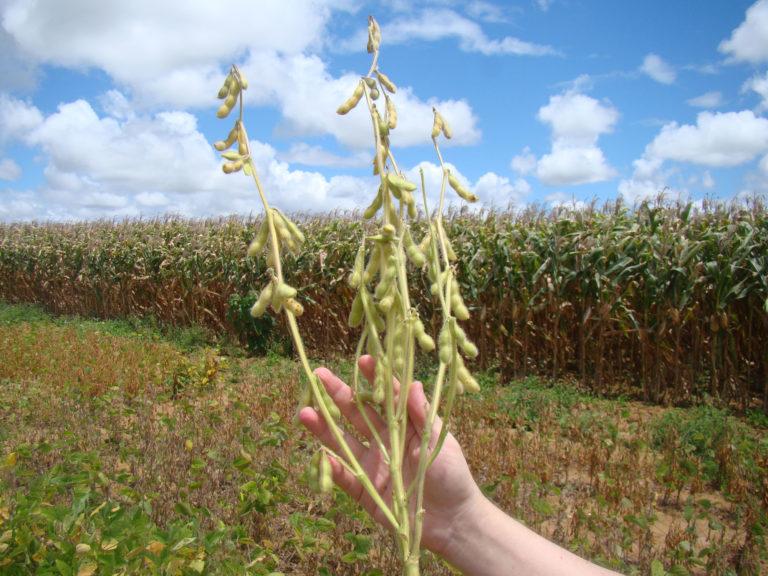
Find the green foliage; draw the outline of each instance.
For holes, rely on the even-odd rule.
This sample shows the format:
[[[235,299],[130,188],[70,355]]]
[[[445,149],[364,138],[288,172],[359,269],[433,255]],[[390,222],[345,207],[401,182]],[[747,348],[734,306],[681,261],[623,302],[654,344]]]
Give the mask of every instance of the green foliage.
[[[227,312],[227,321],[232,325],[239,340],[252,354],[265,354],[270,347],[275,334],[275,326],[276,322],[274,316],[266,314],[258,318],[253,318],[250,313],[251,308],[258,297],[257,293],[251,291],[244,295],[234,293],[229,297]]]
[[[760,441],[751,430],[724,410],[708,406],[700,406],[687,411],[675,410],[668,411],[652,423],[652,446],[663,455],[657,473],[676,487],[686,485],[694,478],[700,477],[716,488],[728,489],[735,481],[754,480],[760,477],[759,458],[768,456],[768,445]]]
[[[136,497],[128,487],[129,475],[125,473],[109,478],[102,470],[98,456],[90,452],[70,452],[66,461],[40,474],[31,466],[33,459],[42,458],[49,449],[43,446],[25,450],[13,471],[18,483],[15,499],[8,501],[9,491],[0,497],[0,572],[7,575],[40,574],[78,575],[132,573],[176,574],[191,576],[201,574],[268,574],[273,565],[268,561],[256,563],[233,551],[243,547],[259,550],[241,527],[230,527],[221,523],[206,530],[202,515],[184,514],[161,527],[155,521],[150,500]],[[7,522],[3,523],[3,509],[6,516]]]
[[[41,306],[32,304],[17,304],[13,305],[0,301],[0,324],[4,324],[11,325],[23,322],[45,322],[51,320],[51,316],[43,310]]]

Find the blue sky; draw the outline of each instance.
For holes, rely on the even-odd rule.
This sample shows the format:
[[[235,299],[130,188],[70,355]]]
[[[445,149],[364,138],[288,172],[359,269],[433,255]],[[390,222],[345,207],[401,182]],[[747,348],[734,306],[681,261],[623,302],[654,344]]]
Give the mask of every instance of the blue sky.
[[[486,206],[575,203],[623,198],[631,204],[664,190],[668,198],[728,200],[766,194],[768,183],[768,0],[618,2],[611,0],[425,1],[383,0],[375,3],[338,0],[112,2],[89,0],[0,0],[0,220],[69,220],[147,216],[169,213],[197,216],[259,212],[259,202],[250,182],[239,174],[224,176],[211,142],[227,134],[232,121],[217,120],[215,95],[230,63],[237,63],[249,77],[246,119],[255,160],[271,198],[287,211],[321,211],[366,206],[377,183],[370,173],[370,124],[361,107],[343,118],[334,113],[371,61],[365,50],[367,14],[375,14],[382,27],[381,69],[397,83],[400,124],[391,139],[399,165],[413,179],[423,167],[431,199],[437,195],[439,172],[429,137],[433,104],[453,126],[456,137],[442,149],[447,161]]]

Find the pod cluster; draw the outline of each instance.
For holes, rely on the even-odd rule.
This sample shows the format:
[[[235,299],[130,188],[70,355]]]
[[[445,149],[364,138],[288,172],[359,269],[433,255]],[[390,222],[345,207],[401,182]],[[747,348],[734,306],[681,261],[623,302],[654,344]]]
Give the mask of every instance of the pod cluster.
[[[379,69],[374,69],[371,76],[361,78],[351,95],[336,111],[340,114],[347,114],[367,95],[373,122],[378,149],[373,161],[374,174],[379,174],[381,183],[373,199],[363,213],[365,219],[380,217],[381,225],[377,232],[361,244],[349,280],[350,286],[357,291],[349,313],[348,326],[361,329],[367,352],[377,358],[376,378],[372,390],[358,391],[367,400],[378,404],[384,399],[387,374],[402,379],[406,359],[416,345],[426,352],[432,352],[438,347],[414,308],[409,309],[401,289],[406,288],[404,269],[407,261],[420,270],[426,266],[434,298],[445,304],[448,315],[439,337],[439,353],[441,361],[454,371],[457,392],[480,389],[464,364],[464,359],[477,357],[477,348],[468,338],[456,321],[469,319],[469,312],[454,276],[452,263],[456,260],[456,253],[442,227],[440,218],[436,216],[420,243],[414,239],[404,216],[414,220],[418,214],[415,198],[416,186],[395,169],[389,150],[389,134],[397,126],[397,111],[390,96],[398,90],[393,81]],[[434,121],[432,139],[437,139],[441,133],[448,139],[452,136],[451,127],[434,108]],[[461,198],[471,202],[477,200],[446,168],[444,177]],[[369,46],[376,52],[380,38],[376,34],[377,26],[374,19],[369,24]],[[385,112],[383,118],[374,102],[384,93]],[[390,338],[386,333],[387,329],[396,332]]]
[[[214,142],[214,146],[220,153],[225,162],[222,166],[224,173],[229,174],[242,170],[247,175],[252,175],[252,167],[248,161],[250,154],[248,138],[242,118],[238,118],[225,140]],[[224,100],[217,113],[218,118],[226,118],[230,113],[241,97],[243,90],[247,89],[248,84],[244,75],[237,67],[233,66],[218,93],[218,97]],[[237,150],[229,150],[236,142]]]
[[[277,208],[272,208],[262,221],[257,234],[249,246],[247,252],[248,257],[255,258],[267,247],[267,263],[272,269],[276,266],[275,253],[280,253],[280,249],[284,248],[291,252],[297,253],[305,239],[304,235],[295,223]],[[296,300],[297,290],[273,275],[272,279],[261,291],[250,312],[253,317],[261,317],[270,305],[277,314],[284,308],[296,316],[301,316],[304,310],[302,305]],[[272,249],[272,243],[275,239],[277,243],[277,250]],[[273,237],[272,228],[275,232]]]

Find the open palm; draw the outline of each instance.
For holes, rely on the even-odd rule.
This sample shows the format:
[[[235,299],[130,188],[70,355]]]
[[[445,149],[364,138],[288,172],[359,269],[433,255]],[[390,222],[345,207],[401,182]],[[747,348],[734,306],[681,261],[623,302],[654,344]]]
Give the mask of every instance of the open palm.
[[[426,474],[424,490],[424,507],[425,511],[422,540],[423,546],[439,554],[450,544],[455,526],[460,526],[460,517],[470,509],[476,499],[482,497],[479,489],[473,479],[461,449],[454,437],[449,432],[439,454]],[[326,368],[315,371],[331,397],[353,429],[363,438],[362,442],[346,431],[345,440],[370,480],[385,502],[391,506],[392,486],[390,470],[385,458],[375,441],[354,399],[351,388]],[[406,450],[403,461],[403,480],[407,488],[416,476],[421,445],[422,432],[426,423],[428,404],[421,383],[415,381],[410,388],[407,404],[409,418],[406,436]],[[334,481],[366,510],[377,522],[389,527],[385,516],[353,474],[333,457],[331,461]],[[314,408],[303,408],[299,420],[324,444],[336,453],[340,453],[339,448],[323,418]],[[389,436],[386,421],[371,406],[366,406],[367,415],[387,448]],[[373,384],[375,370],[375,359],[364,355],[359,362],[360,371]],[[430,445],[431,450],[443,425],[438,417],[433,427]],[[415,512],[412,498],[411,515]],[[396,392],[399,387],[395,381]]]

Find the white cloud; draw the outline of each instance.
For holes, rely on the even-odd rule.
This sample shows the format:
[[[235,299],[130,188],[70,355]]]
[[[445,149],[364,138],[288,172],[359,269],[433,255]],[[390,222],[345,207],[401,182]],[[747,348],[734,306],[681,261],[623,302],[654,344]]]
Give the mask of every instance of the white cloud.
[[[640,69],[644,73],[657,82],[664,84],[673,84],[676,78],[676,74],[673,67],[656,54],[651,53],[646,55]]]
[[[111,118],[125,120],[132,109],[205,107],[214,110],[214,98],[230,61],[240,62],[252,85],[246,93],[246,104],[277,106],[284,117],[279,129],[293,137],[330,134],[346,146],[357,148],[370,145],[370,121],[361,106],[346,117],[338,117],[334,111],[348,96],[359,76],[351,73],[336,77],[329,73],[325,61],[310,52],[326,41],[326,28],[333,8],[352,9],[350,0],[298,0],[287,4],[278,0],[259,1],[257,9],[247,0],[235,0],[221,6],[200,0],[162,5],[147,0],[94,7],[86,0],[74,0],[65,4],[48,0],[32,3],[21,0],[7,0],[2,12],[3,26],[28,56],[39,62],[79,68],[100,68],[110,75],[124,89],[108,91],[100,100],[101,107]],[[392,139],[398,147],[429,143],[433,106],[437,106],[454,127],[454,144],[472,144],[481,139],[476,117],[466,100],[422,100],[408,87],[403,85],[393,98],[399,110],[400,124]],[[8,128],[0,122],[0,134],[23,129],[23,120],[11,115]],[[482,29],[465,19],[474,26],[474,39],[483,44]],[[254,18],[232,17],[254,12]],[[76,18],[67,16],[73,12],[84,16]],[[488,47],[498,41],[485,39]]]
[[[715,108],[720,107],[723,103],[722,94],[718,91],[710,91],[688,100],[687,103],[691,106],[701,108]]]
[[[538,111],[538,119],[552,127],[552,150],[539,159],[536,168],[536,175],[546,185],[573,185],[603,181],[614,177],[616,172],[607,162],[602,151],[596,144],[600,135],[611,132],[619,116],[618,111],[609,103],[601,102],[574,89],[570,89],[563,93],[551,97],[548,104]],[[524,168],[526,159],[522,158],[517,163]]]
[[[554,0],[535,0],[535,3],[540,10],[546,13],[554,2]]]
[[[747,10],[745,19],[732,33],[729,39],[721,41],[718,49],[735,61],[742,61],[757,63],[768,61],[768,0],[758,0]]]
[[[45,162],[44,183],[38,190],[4,191],[1,215],[2,219],[82,219],[147,215],[169,212],[190,216],[259,212],[260,201],[251,181],[241,174],[223,175],[216,152],[198,129],[195,117],[185,112],[169,111],[148,116],[130,111],[123,120],[107,115],[99,116],[87,101],[81,100],[60,105],[57,111],[46,116],[24,102],[5,97],[5,108],[21,112],[23,117],[39,118],[36,126],[25,125],[26,130],[13,132],[22,143],[41,152],[41,160]],[[280,207],[290,211],[316,211],[336,208],[348,209],[363,205],[365,196],[375,190],[374,178],[333,177],[327,178],[317,172],[294,170],[285,162],[279,160],[273,147],[252,140],[252,153],[267,193]]]
[[[535,56],[554,55],[558,52],[551,46],[533,43],[509,36],[498,39],[489,38],[480,25],[450,9],[425,9],[417,16],[410,15],[398,17],[391,21],[382,25],[382,36],[387,44],[401,44],[417,40],[434,41],[450,38],[458,39],[459,47],[462,51],[480,53],[486,55],[512,55]],[[341,42],[338,48],[349,51],[360,51],[365,44],[367,32],[361,30],[349,40]]]
[[[466,5],[466,10],[467,14],[474,18],[487,22],[498,23],[507,21],[506,20],[503,9],[498,5],[482,0],[473,0]]]
[[[478,202],[470,205],[472,209],[487,208],[505,208],[510,205],[520,206],[524,204],[525,197],[530,193],[531,187],[522,177],[512,181],[493,172],[484,173],[474,183],[466,177],[451,163],[445,164],[461,183],[478,196]],[[411,181],[421,183],[420,170],[424,172],[424,178],[430,211],[435,210],[438,204],[442,175],[441,167],[433,162],[424,161],[405,171],[406,175]],[[468,204],[459,198],[450,187],[446,187],[446,206],[463,207]]]
[[[591,97],[574,90],[569,90],[562,94],[550,97],[549,103],[538,111],[538,120],[551,125],[554,139],[572,144],[593,144],[601,134],[611,132],[619,116],[618,111],[610,104],[601,102]]]
[[[150,115],[138,112],[119,94],[110,94],[107,100],[120,105],[101,115],[84,99],[62,104],[47,116],[30,104],[5,96],[0,107],[0,120],[11,111],[28,120],[8,131],[18,142],[35,149],[44,166],[44,184],[37,190],[4,190],[0,219],[86,219],[175,213],[188,216],[259,212],[261,205],[251,180],[240,174],[224,175],[219,167],[221,163],[211,145],[199,131],[195,117],[182,111],[165,111]],[[293,169],[270,145],[251,141],[252,154],[267,195],[284,210],[308,212],[365,207],[377,187],[378,178],[342,176],[328,178],[317,172]],[[513,181],[488,172],[472,183],[451,165],[453,172],[482,198],[478,206],[502,205],[518,201],[531,190],[523,179]],[[420,166],[427,172],[433,208],[439,193],[440,168],[426,161]],[[315,155],[321,151],[301,145],[293,153]],[[459,205],[459,199],[449,190],[449,203]],[[419,177],[417,167],[407,172],[415,179]]]
[[[620,181],[618,189],[620,195],[628,204],[634,204],[647,199],[655,198],[662,194],[666,194],[669,190],[663,179],[654,179],[638,180],[633,178]]]
[[[164,194],[160,192],[144,192],[137,194],[135,198],[137,203],[141,206],[148,207],[164,207],[170,204],[170,199]]]
[[[23,137],[31,130],[40,124],[42,120],[42,116],[37,108],[17,99],[12,98],[5,94],[0,93],[0,143],[5,141]]]
[[[715,185],[715,181],[709,171],[705,171],[701,177],[701,186],[706,189],[713,189]]]
[[[8,158],[0,159],[0,180],[12,181],[18,179],[21,175],[22,171],[19,165],[12,159]]]
[[[617,172],[608,164],[601,150],[596,146],[574,146],[555,144],[551,153],[543,156],[538,162],[537,173],[538,178],[547,185],[574,185],[604,181],[613,178]]]
[[[584,201],[576,199],[574,195],[569,195],[563,192],[554,192],[544,196],[544,201],[552,208],[562,208],[579,211],[584,209],[588,206]]]
[[[742,87],[742,92],[752,91],[759,95],[762,99],[757,108],[758,111],[768,110],[768,71],[762,75],[755,75],[745,82]]]
[[[37,79],[37,73],[34,64],[30,60],[20,53],[13,37],[9,34],[0,25],[0,62],[0,91],[29,90],[35,87]]]
[[[114,3],[94,3],[88,0],[73,0],[63,3],[52,0],[37,1],[9,0],[2,11],[2,26],[14,39],[25,54],[39,62],[69,67],[102,69],[122,85],[129,87],[137,99],[176,106],[208,105],[211,94],[216,92],[222,76],[221,62],[230,62],[245,52],[272,51],[288,54],[297,54],[321,43],[330,12],[332,0],[297,0],[287,3],[280,0],[264,0],[259,2],[256,14],[253,3],[247,0],[232,0],[224,4],[195,0],[182,2],[160,3],[150,0]]]
[[[523,203],[524,198],[530,193],[531,188],[528,182],[521,178],[511,181],[507,178],[496,174],[492,172],[487,172],[478,178],[472,187],[473,191],[481,200],[484,206],[491,206],[499,208],[505,208],[510,205],[519,206]]]
[[[359,79],[359,75],[349,74],[336,78],[327,71],[325,63],[318,56],[296,55],[282,57],[273,53],[258,53],[251,56],[242,67],[250,80],[246,102],[271,103],[279,107],[284,119],[283,131],[291,135],[316,135],[329,134],[348,147],[357,148],[370,147],[372,140],[371,120],[364,101],[344,117],[334,113],[339,105],[349,97]],[[392,132],[393,147],[428,144],[433,120],[432,107],[437,107],[454,129],[453,143],[464,145],[476,143],[480,138],[477,119],[468,103],[462,100],[420,100],[409,87],[399,87],[392,99],[398,109],[398,128]]]
[[[710,167],[730,167],[745,164],[768,151],[768,119],[758,117],[751,111],[721,113],[700,112],[695,125],[679,125],[675,122],[666,124],[652,142],[647,145],[641,158],[634,161],[634,175],[619,184],[619,192],[630,201],[656,196],[667,187],[670,172],[664,170],[664,163],[670,161]],[[691,181],[695,185],[710,188],[714,186],[714,180],[709,172],[705,172],[700,181]],[[687,189],[668,189],[668,195],[683,197],[687,193]]]
[[[520,175],[524,176],[529,174],[536,168],[537,162],[536,156],[531,152],[530,147],[526,146],[520,154],[515,156],[511,161],[510,165],[513,171]]]
[[[768,149],[768,119],[757,117],[750,111],[720,113],[702,112],[698,115],[696,125],[679,125],[675,122],[667,124],[648,146],[645,152],[646,157],[683,162],[713,167],[734,166],[748,162],[764,151]]]

